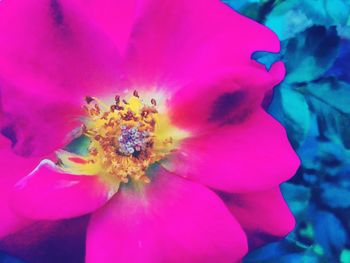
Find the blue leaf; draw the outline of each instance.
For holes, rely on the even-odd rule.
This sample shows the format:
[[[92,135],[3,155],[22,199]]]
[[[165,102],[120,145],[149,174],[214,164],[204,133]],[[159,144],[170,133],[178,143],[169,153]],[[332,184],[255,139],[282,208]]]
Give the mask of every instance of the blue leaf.
[[[281,185],[281,189],[282,193],[294,215],[297,217],[299,217],[304,213],[308,206],[310,201],[311,193],[310,189],[304,186],[300,185],[296,185],[289,183],[285,183]]]
[[[335,208],[346,208],[350,207],[350,190],[342,187],[336,186],[332,184],[328,183],[324,183],[322,186],[322,190],[323,190],[321,195],[322,201],[330,207]]]
[[[334,259],[341,251],[345,246],[347,238],[345,229],[340,220],[331,213],[324,211],[317,211],[315,215],[315,241],[322,246],[327,257]]]
[[[311,114],[305,96],[301,93],[296,90],[291,88],[286,85],[282,85],[279,91],[281,94],[281,102],[283,110],[284,119],[284,123],[288,131],[288,134],[293,134],[291,141],[293,146],[297,147],[302,144],[307,135],[309,131],[311,120]]]
[[[248,254],[245,258],[243,262],[245,263],[266,262],[280,262],[285,256],[296,255],[302,256],[302,252],[306,251],[307,247],[304,246],[293,240],[286,239],[279,242],[272,243],[264,246]]]
[[[346,39],[344,39],[341,41],[339,53],[332,67],[326,72],[325,76],[330,76],[337,77],[337,79],[345,81],[349,83],[350,83],[350,73],[349,75],[350,69],[350,65],[349,60],[350,62],[350,40]]]
[[[284,53],[283,58],[286,63],[287,72],[289,72],[286,77],[286,81],[291,82],[289,83],[311,81],[319,78],[333,65],[338,51],[340,40],[335,27],[328,28],[321,26],[314,26],[299,34],[294,38],[283,42],[283,51]]]

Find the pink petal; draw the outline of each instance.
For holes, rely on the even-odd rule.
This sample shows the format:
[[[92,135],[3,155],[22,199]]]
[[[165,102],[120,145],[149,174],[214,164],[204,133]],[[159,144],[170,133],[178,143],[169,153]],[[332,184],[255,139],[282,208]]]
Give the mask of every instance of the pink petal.
[[[107,92],[114,93],[118,82],[120,73],[119,66],[120,61],[118,51],[110,39],[97,29],[74,5],[73,1],[59,0],[31,0],[25,1],[15,0],[2,2],[0,6],[0,30],[1,34],[0,43],[0,74],[2,79],[1,88],[1,100],[6,106],[3,110],[10,114],[10,118],[18,120],[16,124],[10,123],[9,125],[22,126],[18,122],[34,126],[38,133],[34,135],[32,131],[24,131],[25,127],[15,133],[21,133],[24,141],[31,140],[43,136],[45,141],[58,141],[55,136],[51,137],[59,125],[55,120],[65,121],[70,120],[71,115],[66,108],[67,104],[73,104],[77,109],[82,105],[84,96],[90,95],[95,96]],[[40,123],[45,126],[54,126],[52,130],[41,129]],[[16,87],[16,96],[12,98],[13,87]],[[55,105],[55,111],[46,105]],[[40,116],[41,114],[45,115],[37,119],[33,119],[34,116]],[[21,96],[23,100],[16,100],[17,96]],[[26,147],[31,149],[32,145]]]
[[[113,41],[120,51],[124,51],[129,38],[130,33],[134,20],[136,5],[136,0],[129,0],[125,1],[121,0],[89,0],[87,1],[83,0],[79,0],[80,8],[82,8],[89,18],[91,18],[95,24],[99,26]]]
[[[131,36],[129,51],[126,63],[132,80],[137,84],[151,84],[167,86],[180,85],[199,76],[208,74],[214,70],[234,66],[246,66],[250,64],[251,54],[255,51],[265,51],[278,52],[280,47],[277,36],[267,28],[237,13],[219,0],[144,0],[140,6],[134,29]]]
[[[0,216],[1,220],[0,227],[0,238],[5,236],[16,231],[30,223],[30,220],[22,218],[14,213],[11,209],[9,205],[9,195],[11,190],[14,185],[19,179],[32,171],[40,160],[33,158],[24,158],[16,155],[11,151],[10,146],[10,142],[4,137],[0,135],[0,165],[2,171],[0,177]]]
[[[68,99],[63,97],[58,97],[38,91],[24,90],[4,82],[0,83],[1,88],[2,116],[0,123],[0,127],[1,133],[12,141],[12,148],[18,154],[25,156],[43,156],[49,154],[58,149],[63,147],[68,143],[76,136],[75,129],[81,126],[80,118],[83,114],[82,108],[77,104],[75,104]]]
[[[36,90],[38,83],[42,92],[52,92],[58,96],[77,94],[85,96],[93,90],[111,88],[117,82],[118,64],[118,52],[110,40],[100,32],[72,5],[72,1],[42,0],[30,0],[26,1],[14,0],[1,3],[0,8],[0,29],[2,36],[0,43],[0,70],[2,77],[23,88]]]
[[[300,162],[297,156],[289,144],[284,128],[274,119],[263,110],[259,110],[242,123],[227,125],[203,135],[187,139],[179,147],[179,149],[170,160],[169,168],[174,172],[187,178],[220,190],[237,193],[242,192],[259,191],[271,188],[285,181],[295,174]]]
[[[98,176],[75,175],[66,173],[58,168],[55,164],[45,159],[32,173],[17,183],[11,199],[11,203],[16,212],[29,218],[47,220],[70,218],[86,214],[94,211],[103,205],[109,200],[110,196],[108,187],[100,182]]]
[[[285,69],[282,62],[276,62],[271,68],[268,73],[263,66],[257,63],[252,63],[252,65],[215,71],[215,74],[205,75],[199,80],[181,88],[178,92],[174,93],[168,102],[169,114],[174,124],[187,130],[203,132],[205,130],[225,124],[232,124],[242,122],[251,114],[260,107],[266,94],[271,91],[271,88],[279,83],[283,78],[285,73]]]
[[[90,217],[87,216],[71,219],[55,221],[38,221],[9,236],[0,240],[0,250],[22,259],[26,262],[45,263],[71,263],[84,262],[86,227]]]
[[[72,1],[42,0],[29,0],[24,2],[19,0],[4,1],[0,6],[0,29],[2,36],[0,43],[0,70],[2,77],[27,90],[32,89],[36,90],[38,83],[42,92],[52,92],[58,96],[77,94],[83,96],[96,94],[85,94],[94,91],[113,87],[118,81],[117,75],[119,59],[117,50],[108,38],[100,32],[72,5]]]
[[[113,262],[117,259],[119,263],[128,262],[156,263],[167,262],[171,263],[184,262],[221,262],[235,262],[241,259],[247,251],[246,238],[241,228],[234,218],[228,214],[228,212],[216,195],[205,187],[192,183],[161,170],[146,186],[126,186],[114,197],[108,205],[93,215],[87,232],[87,254],[86,263]]]
[[[274,239],[283,237],[293,230],[295,223],[294,218],[285,201],[278,187],[261,192],[225,195],[224,200],[232,213],[247,233],[249,242],[251,247],[261,246],[261,245]]]

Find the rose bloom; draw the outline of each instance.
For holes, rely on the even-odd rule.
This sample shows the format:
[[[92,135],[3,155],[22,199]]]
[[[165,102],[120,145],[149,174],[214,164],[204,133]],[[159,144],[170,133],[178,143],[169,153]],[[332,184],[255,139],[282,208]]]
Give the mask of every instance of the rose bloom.
[[[0,68],[1,122],[0,233],[2,248],[38,263],[40,257],[30,256],[28,248],[44,239],[40,252],[47,262],[54,262],[59,255],[49,252],[50,242],[56,239],[66,240],[62,246],[70,246],[72,237],[65,228],[62,235],[47,225],[63,220],[66,224],[85,217],[87,227],[81,230],[86,246],[81,247],[87,263],[116,262],[180,263],[187,262],[236,262],[241,260],[248,250],[285,235],[294,228],[294,220],[279,190],[279,184],[291,177],[299,166],[299,160],[289,144],[284,128],[264,111],[264,107],[271,96],[272,88],[283,79],[285,72],[283,62],[275,62],[269,71],[250,57],[254,51],[279,52],[279,40],[268,28],[240,15],[218,0],[101,0],[5,0],[0,2]],[[68,258],[64,262],[81,262],[75,258]]]

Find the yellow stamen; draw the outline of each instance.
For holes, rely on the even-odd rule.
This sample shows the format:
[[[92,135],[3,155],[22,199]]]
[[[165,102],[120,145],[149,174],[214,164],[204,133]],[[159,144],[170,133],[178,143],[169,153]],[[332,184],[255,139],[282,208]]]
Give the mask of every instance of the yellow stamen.
[[[165,112],[160,113],[157,109],[157,103],[155,99],[151,99],[150,104],[146,104],[141,100],[138,92],[134,91],[132,96],[127,100],[117,95],[114,100],[114,104],[109,106],[95,97],[86,97],[86,104],[84,108],[88,116],[82,126],[82,134],[90,139],[90,144],[88,149],[89,153],[87,157],[75,156],[67,152],[62,151],[57,154],[63,164],[63,168],[73,173],[78,173],[88,175],[99,175],[104,181],[118,185],[121,183],[138,182],[149,183],[151,179],[147,177],[146,172],[149,166],[160,161],[172,151],[177,145],[180,140],[188,135],[172,126]]]

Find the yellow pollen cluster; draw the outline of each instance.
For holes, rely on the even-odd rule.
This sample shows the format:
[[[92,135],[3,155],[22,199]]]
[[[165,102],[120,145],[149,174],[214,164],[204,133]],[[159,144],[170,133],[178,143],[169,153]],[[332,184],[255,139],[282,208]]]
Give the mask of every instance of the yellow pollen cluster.
[[[146,171],[149,166],[161,160],[168,152],[155,149],[156,129],[158,117],[157,105],[156,101],[152,98],[150,105],[145,105],[140,98],[136,90],[128,101],[122,99],[118,96],[115,97],[115,103],[110,106],[105,105],[102,101],[92,97],[86,97],[86,104],[84,108],[89,116],[82,127],[82,133],[90,139],[89,156],[85,160],[90,164],[100,167],[98,172],[105,180],[126,183],[130,180],[148,183],[150,180],[146,175]],[[167,148],[171,148],[173,141],[172,137],[163,138],[163,145]]]

